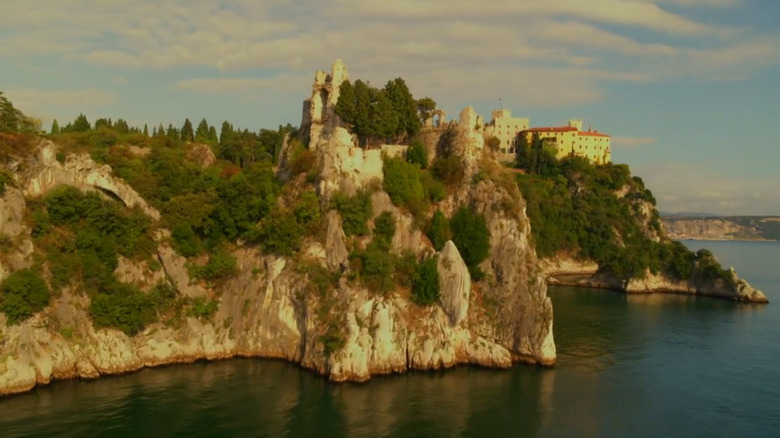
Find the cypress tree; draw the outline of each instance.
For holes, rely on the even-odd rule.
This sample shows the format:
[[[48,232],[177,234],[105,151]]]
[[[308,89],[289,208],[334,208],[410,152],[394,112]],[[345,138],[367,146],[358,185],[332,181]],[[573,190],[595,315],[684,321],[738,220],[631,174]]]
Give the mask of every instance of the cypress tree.
[[[57,120],[55,118],[52,123],[51,129],[51,133],[52,135],[56,135],[60,133],[60,128]]]
[[[181,129],[180,135],[181,140],[184,141],[191,142],[195,140],[193,128],[191,123],[187,117]]]
[[[207,143],[209,139],[209,125],[204,117],[199,124],[196,131],[195,136],[195,140],[199,143]]]

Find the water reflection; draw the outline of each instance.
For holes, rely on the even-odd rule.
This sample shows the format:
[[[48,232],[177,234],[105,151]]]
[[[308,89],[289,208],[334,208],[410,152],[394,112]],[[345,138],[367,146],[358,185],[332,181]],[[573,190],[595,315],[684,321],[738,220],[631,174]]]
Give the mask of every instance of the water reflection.
[[[366,384],[335,385],[293,365],[268,360],[242,359],[168,367],[89,382],[79,381],[59,382],[24,395],[0,399],[0,432],[2,437],[177,436],[371,436],[445,437],[454,436],[590,437],[615,436],[780,436],[775,404],[780,395],[780,380],[774,379],[780,362],[780,305],[747,306],[727,301],[676,295],[628,295],[604,290],[550,287],[555,312],[555,333],[559,356],[555,369],[543,369],[520,365],[505,371],[459,368],[442,372],[420,372],[377,378]],[[760,258],[767,266],[780,258],[780,245],[774,256]]]

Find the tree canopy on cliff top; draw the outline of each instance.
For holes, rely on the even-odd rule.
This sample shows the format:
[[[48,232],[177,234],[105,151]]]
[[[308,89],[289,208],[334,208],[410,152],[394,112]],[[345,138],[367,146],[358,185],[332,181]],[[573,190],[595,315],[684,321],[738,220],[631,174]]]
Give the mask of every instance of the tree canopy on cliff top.
[[[350,126],[350,131],[359,136],[361,145],[366,145],[369,140],[374,139],[386,140],[391,139],[396,142],[402,142],[420,131],[421,125],[416,102],[402,78],[397,78],[388,82],[383,89],[377,89],[360,80],[355,81],[354,85],[345,80],[341,85],[339,99],[335,108],[336,114],[346,123]]]

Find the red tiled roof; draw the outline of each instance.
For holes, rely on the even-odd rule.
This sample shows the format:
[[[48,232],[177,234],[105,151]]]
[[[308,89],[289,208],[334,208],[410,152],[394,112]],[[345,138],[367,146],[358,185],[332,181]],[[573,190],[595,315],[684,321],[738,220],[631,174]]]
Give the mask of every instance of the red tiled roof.
[[[520,132],[550,133],[557,132],[567,132],[578,131],[578,133],[578,135],[589,136],[605,137],[609,138],[611,136],[595,131],[580,131],[579,132],[576,127],[569,127],[566,126],[562,127],[533,127]]]
[[[605,137],[609,138],[611,136],[606,134],[605,134],[595,131],[581,131],[577,134],[580,135],[594,136],[601,137]]]
[[[577,128],[573,127],[533,127],[522,131],[525,132],[564,132],[577,131]]]

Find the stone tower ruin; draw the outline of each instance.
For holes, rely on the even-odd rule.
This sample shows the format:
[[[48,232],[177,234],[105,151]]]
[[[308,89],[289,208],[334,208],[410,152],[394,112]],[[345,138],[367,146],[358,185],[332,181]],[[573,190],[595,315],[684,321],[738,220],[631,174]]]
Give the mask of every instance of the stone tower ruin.
[[[310,148],[316,148],[324,128],[331,128],[338,126],[341,122],[334,110],[339,97],[340,87],[345,80],[349,80],[348,70],[342,60],[337,59],[332,66],[330,75],[323,71],[316,71],[314,79],[311,97],[303,102],[301,129],[302,140],[309,143]]]

